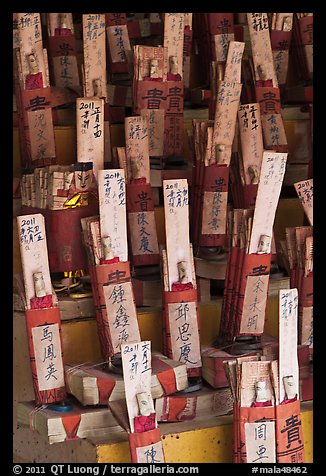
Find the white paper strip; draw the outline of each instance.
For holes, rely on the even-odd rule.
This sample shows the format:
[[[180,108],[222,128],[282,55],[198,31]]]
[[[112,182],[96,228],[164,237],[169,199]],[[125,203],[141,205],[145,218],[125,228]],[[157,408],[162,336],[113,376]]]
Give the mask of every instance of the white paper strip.
[[[177,263],[182,261],[186,263],[186,273],[189,278],[189,282],[192,281],[192,271],[191,262],[192,258],[190,249],[189,230],[189,205],[188,184],[186,179],[179,179],[175,180],[163,180],[164,209],[165,217],[166,245],[168,264],[169,288],[171,291],[173,283],[179,282],[179,277]]]
[[[84,93],[85,97],[92,97],[95,95],[94,86],[94,81],[97,81],[101,90],[97,95],[100,97],[107,97],[106,74],[106,55],[105,32],[105,14],[85,14],[83,17],[83,35],[84,57],[84,72],[85,76]]]
[[[98,171],[104,168],[104,100],[96,98],[86,99],[88,98],[76,98],[77,146],[77,162],[93,162],[93,168],[96,179]]]
[[[121,261],[128,261],[128,253],[126,215],[125,175],[123,169],[110,169],[108,170],[99,170],[98,175],[99,204],[101,237],[111,237],[112,245],[112,250],[115,257],[119,257]]]
[[[33,274],[40,271],[43,275],[45,292],[48,295],[52,294],[52,287],[49,269],[47,245],[46,238],[44,217],[40,214],[17,216],[18,231],[24,280],[27,308],[30,309],[30,299],[35,297]]]
[[[311,226],[313,226],[313,179],[309,179],[295,183],[294,186],[297,193],[298,197],[302,204],[305,213],[308,219]]]
[[[286,167],[287,153],[281,153],[270,151],[264,151],[263,156],[260,178],[257,192],[256,203],[253,220],[252,230],[249,249],[249,254],[257,252],[259,242],[261,235],[272,236],[273,227],[275,216]],[[267,252],[270,253],[271,243]]]
[[[279,291],[279,400],[281,404],[285,397],[286,399],[285,387],[284,389],[283,378],[289,376],[293,376],[293,391],[299,398],[299,371],[297,350],[298,338],[298,290],[294,288],[292,289],[284,289]]]
[[[127,402],[128,413],[131,433],[134,433],[134,418],[140,415],[136,394],[143,393],[147,394],[147,399],[151,406],[154,413],[153,400],[151,394],[151,341],[143,341],[132,344],[122,344],[121,349],[123,376],[125,384],[126,404]],[[155,427],[157,427],[157,423],[155,420]]]

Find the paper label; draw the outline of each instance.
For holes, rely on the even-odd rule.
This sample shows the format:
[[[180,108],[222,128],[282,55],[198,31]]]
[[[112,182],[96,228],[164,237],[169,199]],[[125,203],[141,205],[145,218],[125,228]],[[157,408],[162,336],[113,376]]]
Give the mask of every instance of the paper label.
[[[90,100],[86,98],[77,98],[76,101],[77,127],[77,162],[93,162],[93,169],[95,177],[97,178],[98,171],[104,169],[104,100],[102,99],[93,98]]]
[[[64,387],[65,383],[64,378],[64,374],[60,336],[58,324],[52,324],[50,325],[45,325],[32,328],[32,337],[35,355],[36,371],[37,372],[38,386],[40,391],[50,390],[54,388]]]
[[[262,114],[261,119],[263,131],[264,142],[265,148],[275,148],[275,147],[287,145],[287,140],[285,132],[284,123],[281,114],[275,114]]]
[[[140,339],[137,316],[131,282],[124,282],[126,283],[121,283],[106,285],[103,286],[103,290],[107,312],[108,323],[110,330],[112,345],[114,353],[119,353],[122,343],[139,341]]]
[[[107,35],[110,52],[112,64],[113,63],[127,62],[126,50],[131,50],[127,26],[126,24],[124,25],[119,25],[109,26],[107,29]]]
[[[41,160],[47,158],[53,158],[56,156],[55,149],[54,129],[53,127],[52,112],[51,108],[28,111],[28,117],[29,131],[31,150],[31,156],[32,160]]]
[[[256,423],[245,423],[245,439],[247,458],[247,463],[275,463],[276,461],[275,425],[275,422],[258,422]]]
[[[137,462],[140,463],[165,463],[162,444],[162,442],[160,441],[147,446],[144,446],[136,448]]]
[[[302,311],[301,322],[301,333],[299,341],[300,344],[307,345],[311,348],[313,347],[313,307],[311,306],[309,307],[303,307]]]
[[[186,364],[188,368],[201,367],[201,362],[200,345],[199,338],[197,317],[196,302],[183,302],[179,303],[168,303],[168,314],[171,338],[173,360],[176,360]]]
[[[263,333],[264,329],[266,304],[268,292],[269,274],[268,275],[254,276],[248,276],[246,280],[246,286],[243,307],[240,330],[240,334],[251,334],[249,333],[259,334]]]
[[[225,234],[226,230],[227,200],[228,198],[228,193],[219,191],[211,192],[204,191],[203,205],[202,228],[202,234]]]
[[[53,64],[54,73],[55,81],[55,85],[59,87],[70,87],[79,86],[80,83],[76,56],[69,55],[65,56],[59,56],[52,58]]]
[[[131,239],[132,254],[136,256],[137,255],[141,255],[148,254],[150,255],[159,253],[157,238],[156,228],[155,215],[154,211],[139,211],[141,212],[128,213],[129,229],[130,229]]]
[[[99,203],[101,238],[110,236],[112,243],[112,249],[114,257],[118,257],[122,261],[128,261],[127,233],[126,218],[126,205],[125,182],[125,175],[123,169],[110,169],[108,170],[99,170],[98,176]]]

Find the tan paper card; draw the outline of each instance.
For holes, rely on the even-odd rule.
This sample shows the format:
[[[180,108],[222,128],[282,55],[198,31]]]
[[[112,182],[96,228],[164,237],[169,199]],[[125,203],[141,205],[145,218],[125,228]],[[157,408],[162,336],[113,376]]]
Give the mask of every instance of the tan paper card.
[[[284,289],[279,291],[279,384],[279,399],[280,403],[286,398],[285,387],[284,389],[283,378],[289,376],[293,376],[293,391],[299,397],[299,371],[297,350],[298,338],[298,290],[294,288],[292,289]]]
[[[148,126],[148,148],[149,156],[155,157],[159,157],[163,156],[164,140],[164,123],[165,111],[162,109],[141,109],[141,116],[146,117]]]
[[[313,307],[311,306],[309,307],[303,307],[302,311],[301,324],[301,334],[299,337],[299,343],[305,345],[309,345],[312,349],[313,345]]]
[[[112,63],[127,62],[126,50],[129,51],[131,50],[127,26],[126,24],[124,25],[119,25],[109,26],[106,31],[107,31],[107,36],[111,58]]]
[[[238,120],[241,144],[242,159],[245,177],[245,183],[249,184],[253,183],[253,175],[256,175],[258,180],[259,180],[264,147],[263,142],[260,108],[258,103],[252,103],[240,105],[238,113]]]
[[[184,13],[165,13],[164,20],[164,45],[167,49],[167,53],[168,63],[170,66],[168,70],[174,74],[179,74],[182,79],[183,75],[183,55],[184,33]],[[176,70],[171,71],[171,57],[175,57],[175,61],[174,63]]]
[[[287,153],[281,153],[270,151],[264,151],[261,169],[260,179],[258,187],[251,235],[249,249],[249,253],[256,253],[261,235],[272,236],[275,214],[279,198],[284,176],[286,165]],[[266,253],[270,253],[270,246]]]
[[[225,234],[226,230],[226,220],[227,208],[228,192],[210,192],[204,191],[202,224],[201,234]]]
[[[262,275],[260,276],[248,276],[246,282],[246,287],[243,308],[240,330],[240,334],[257,333],[263,333],[264,328],[266,304],[268,292],[269,275]]]
[[[21,258],[23,271],[25,291],[26,297],[27,309],[30,309],[30,299],[35,297],[33,274],[40,271],[43,274],[44,288],[47,295],[52,294],[52,287],[49,269],[47,244],[46,237],[44,216],[40,214],[17,216],[18,234],[20,244]]]
[[[183,261],[186,267],[186,272],[190,282],[192,274],[192,269],[191,264],[192,258],[190,250],[189,227],[189,203],[188,184],[186,179],[177,179],[172,180],[163,180],[164,210],[165,216],[166,246],[168,261],[169,290],[171,290],[173,283],[179,282],[179,277],[177,263]]]
[[[247,458],[247,463],[275,463],[276,461],[275,425],[275,422],[259,422],[257,423],[245,423],[245,439]]]
[[[98,175],[99,207],[100,213],[100,221],[101,237],[111,237],[113,255],[123,261],[128,261],[127,231],[126,220],[126,206],[125,183],[124,169],[110,169],[108,170],[99,170]]]
[[[83,22],[83,36],[84,58],[84,96],[89,97],[97,96],[107,98],[106,73],[106,60],[105,27],[105,14],[85,14],[82,16]],[[96,92],[94,89],[94,81],[98,83],[96,87],[101,89]]]
[[[313,226],[313,179],[309,179],[295,183],[294,186],[297,193],[298,197],[302,204],[303,208],[311,226]]]
[[[148,402],[152,410],[151,414],[154,413],[154,406],[151,394],[151,341],[139,341],[134,343],[126,344],[121,344],[121,351],[123,372],[123,376],[125,384],[125,392],[131,433],[134,433],[134,418],[140,414],[140,412],[137,400],[137,394],[144,393],[146,394]],[[157,423],[155,420],[155,427],[157,427]]]
[[[25,86],[25,77],[30,74],[28,58],[32,53],[35,57],[39,72],[42,72],[43,87],[49,86],[47,79],[46,65],[44,60],[42,40],[42,34],[40,13],[17,13],[17,22],[19,34],[19,49],[22,77]]]
[[[31,156],[32,160],[41,160],[45,158],[53,158],[56,156],[55,149],[55,142],[53,129],[52,108],[40,109],[28,112],[29,132],[31,148]]]
[[[119,353],[121,349],[122,344],[140,341],[140,337],[136,310],[131,281],[118,284],[103,285],[103,290],[107,312],[107,316],[114,353]]]
[[[93,162],[93,170],[95,176],[97,179],[98,171],[104,169],[104,100],[93,97],[93,98],[76,98],[77,146],[77,162]]]
[[[147,117],[142,116],[125,117],[125,130],[126,152],[126,156],[131,165],[132,178],[146,178],[146,182],[150,184],[149,146]]]
[[[176,360],[186,364],[189,368],[200,367],[201,364],[200,344],[198,330],[196,307],[196,302],[182,302],[180,303],[168,303],[168,315],[171,337],[172,350],[173,360]]]
[[[132,252],[133,255],[154,254],[158,254],[159,252],[156,229],[155,215],[155,211],[142,211],[140,212],[128,213],[128,220],[130,233]]]
[[[213,154],[217,145],[222,145],[227,146],[227,154],[218,159],[217,163],[229,165],[231,158],[231,149],[234,136],[241,91],[242,85],[238,83],[234,83],[223,81],[218,81],[217,92],[216,109],[214,121],[213,146]]]
[[[272,80],[272,87],[278,87],[277,77],[275,72],[273,56],[271,46],[270,36],[267,13],[247,13],[247,17],[254,67],[256,81],[263,80]]]
[[[50,390],[54,388],[64,387],[65,383],[64,378],[64,371],[62,357],[62,353],[59,329],[58,324],[53,324],[49,325],[45,325],[32,328],[32,337],[35,354],[35,359],[39,391]]]
[[[165,462],[164,457],[162,443],[160,440],[159,442],[151,444],[151,445],[139,447],[136,448],[137,460],[138,463],[147,463],[145,464],[154,463],[163,463]]]
[[[241,66],[242,58],[245,46],[245,42],[230,41],[228,45],[228,49],[226,61],[226,65],[224,75],[224,81],[236,83],[241,83]],[[224,36],[223,34],[219,36]]]

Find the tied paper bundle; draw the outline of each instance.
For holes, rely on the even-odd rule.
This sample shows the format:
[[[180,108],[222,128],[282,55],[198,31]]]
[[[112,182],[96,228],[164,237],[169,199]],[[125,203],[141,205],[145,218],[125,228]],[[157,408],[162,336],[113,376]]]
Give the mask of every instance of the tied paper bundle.
[[[43,46],[41,19],[40,13],[14,13],[14,23],[16,34],[14,38],[14,66],[15,92],[18,117],[19,135],[21,147],[21,164],[24,169],[56,163],[56,152],[52,112],[52,96],[49,77],[47,51]]]
[[[195,164],[193,172],[192,213],[193,218],[192,231],[192,240],[195,247],[207,247],[224,246],[226,237],[226,222],[228,194],[229,169],[232,152],[232,145],[235,133],[237,114],[242,86],[240,82],[241,74],[241,61],[244,49],[244,43],[232,41],[229,44],[223,80],[217,80],[217,97],[214,121],[193,121],[193,131],[195,158]]]
[[[293,13],[293,50],[299,76],[303,81],[310,82],[313,80],[313,13]]]
[[[78,89],[81,85],[78,68],[76,40],[74,30],[73,17],[72,13],[47,13],[48,47],[49,61],[51,81],[56,87]]]
[[[98,171],[99,205],[100,216],[87,218],[81,221],[82,225],[85,246],[87,250],[89,262],[89,268],[95,305],[98,330],[102,354],[105,359],[109,359],[115,355],[120,354],[120,347],[122,343],[140,339],[137,315],[130,273],[130,265],[128,258],[125,178],[123,169],[111,169]]]
[[[273,54],[267,13],[247,13],[247,19],[252,52],[253,68],[253,72],[255,87],[255,102],[259,103],[260,109],[264,143],[264,149],[269,150],[274,150],[278,152],[288,152],[287,139],[285,133],[284,124],[281,112],[280,95],[280,91]]]
[[[278,360],[250,360],[242,357],[225,362],[225,369],[234,400],[234,463],[304,463],[304,448],[299,396],[299,373],[297,351],[297,289],[287,289],[279,291],[279,347]]]
[[[32,430],[38,433],[51,444],[93,437],[107,438],[114,433],[117,434],[123,434],[124,430],[118,423],[109,408],[87,408],[83,407],[77,402],[72,402],[71,408],[67,411],[63,412],[53,410],[46,405],[35,408],[31,402],[19,402],[17,410],[18,425],[28,427]]]
[[[93,215],[98,212],[97,185],[92,162],[78,162],[74,164],[65,166],[51,165],[34,169],[34,173],[23,175],[21,183],[22,205],[22,213],[28,214],[40,212],[44,216],[48,238],[48,255],[51,272],[70,273],[87,269],[87,260],[84,248],[81,242],[81,233],[80,222],[81,218]]]
[[[64,401],[66,395],[63,360],[60,311],[55,293],[52,287],[49,269],[44,217],[40,214],[17,216],[18,229],[25,293],[25,315],[29,350],[35,399],[37,405]]]
[[[232,413],[233,408],[231,391],[228,387],[219,389],[213,389],[207,386],[188,394],[175,394],[159,398],[155,400],[155,409],[157,416],[158,422],[170,422],[193,421],[203,421]]]
[[[236,209],[231,212],[228,219],[229,239],[229,253],[227,266],[221,319],[220,334],[226,342],[232,342],[235,337],[244,336],[258,336],[263,333],[271,262],[272,238],[275,215],[285,171],[287,154],[264,151],[255,207],[254,209]]]
[[[65,375],[68,392],[75,396],[82,405],[106,405],[112,401],[120,400],[125,398],[125,391],[123,378],[120,374],[108,371],[102,363],[92,364],[74,364],[70,363],[65,365]],[[188,382],[186,365],[182,363],[174,361],[156,352],[152,357],[151,394],[154,399],[180,391],[188,387]]]
[[[132,463],[165,463],[164,453],[153,400],[151,393],[151,376],[152,372],[151,363],[151,341],[139,341],[128,344],[121,344],[121,351],[124,385],[125,383],[125,399],[109,402],[109,406],[121,425],[128,433],[129,443]]]
[[[197,288],[192,247],[189,237],[189,215],[188,186],[186,178],[177,180],[164,180],[163,184],[166,242],[166,249],[162,249],[163,303],[163,353],[168,357],[186,364],[189,379],[200,380],[201,370],[201,364],[199,330],[199,325],[197,303]]]

